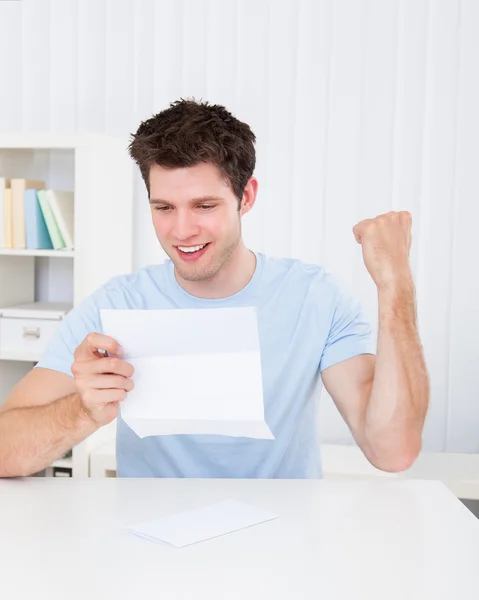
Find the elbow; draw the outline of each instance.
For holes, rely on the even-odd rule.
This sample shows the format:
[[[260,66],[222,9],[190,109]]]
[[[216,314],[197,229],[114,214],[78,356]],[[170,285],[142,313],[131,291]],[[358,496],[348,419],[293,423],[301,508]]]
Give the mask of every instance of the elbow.
[[[413,465],[417,457],[418,456],[404,455],[399,455],[390,458],[386,460],[382,460],[372,463],[375,467],[382,471],[392,473],[398,473],[406,471]]]
[[[421,451],[421,442],[415,442],[408,444],[405,448],[397,449],[393,452],[380,452],[375,453],[374,457],[368,457],[368,459],[374,467],[382,471],[392,473],[398,473],[406,471],[413,466]]]

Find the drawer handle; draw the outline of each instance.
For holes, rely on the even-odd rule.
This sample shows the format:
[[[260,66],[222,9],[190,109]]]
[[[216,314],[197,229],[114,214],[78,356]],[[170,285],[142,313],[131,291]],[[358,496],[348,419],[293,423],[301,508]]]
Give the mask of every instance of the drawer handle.
[[[36,339],[40,338],[40,329],[38,328],[33,328],[23,327],[23,337],[25,338],[32,339]]]

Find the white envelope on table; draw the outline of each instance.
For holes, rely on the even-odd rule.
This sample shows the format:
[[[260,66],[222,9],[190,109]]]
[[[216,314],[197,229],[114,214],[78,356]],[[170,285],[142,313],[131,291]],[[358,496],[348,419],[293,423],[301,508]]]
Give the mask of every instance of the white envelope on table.
[[[275,519],[280,516],[276,513],[232,499],[228,499],[212,504],[147,521],[128,528],[129,532],[153,542],[165,542],[179,548],[217,537]]]
[[[175,434],[211,434],[268,439],[275,439],[265,421],[260,350],[256,312],[253,307],[238,308],[149,310],[123,310],[101,309],[100,313],[104,334],[114,338],[124,349],[124,359],[134,366],[134,388],[121,405],[121,417],[140,437]]]

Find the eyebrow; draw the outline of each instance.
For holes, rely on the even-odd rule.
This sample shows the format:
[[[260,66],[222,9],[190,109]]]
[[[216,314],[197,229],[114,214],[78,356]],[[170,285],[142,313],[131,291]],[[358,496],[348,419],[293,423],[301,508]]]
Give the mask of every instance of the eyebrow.
[[[207,195],[209,196],[205,196],[191,199],[188,204],[192,204],[204,202],[210,202],[214,201],[216,202],[220,202],[224,201],[224,198],[212,195]],[[173,203],[169,202],[166,200],[158,198],[150,198],[149,201],[150,204],[161,204],[170,206],[174,206]]]

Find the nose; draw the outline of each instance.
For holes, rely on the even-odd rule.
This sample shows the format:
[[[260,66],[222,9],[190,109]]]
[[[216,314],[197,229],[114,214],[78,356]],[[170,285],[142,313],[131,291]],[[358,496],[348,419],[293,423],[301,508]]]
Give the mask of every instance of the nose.
[[[184,241],[198,234],[199,230],[199,227],[195,217],[190,210],[177,210],[174,219],[172,233],[178,241]]]

